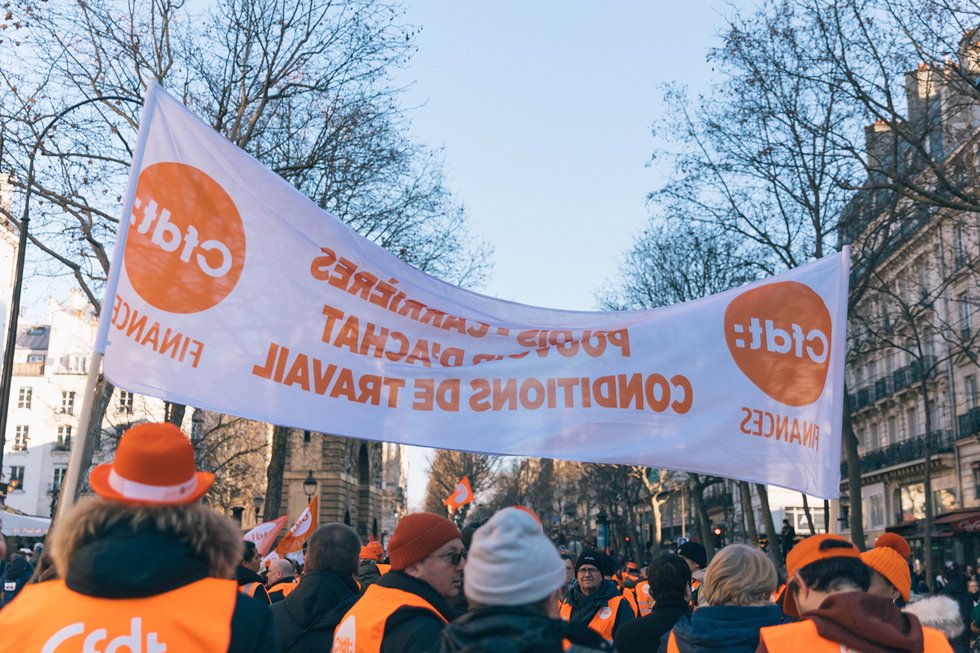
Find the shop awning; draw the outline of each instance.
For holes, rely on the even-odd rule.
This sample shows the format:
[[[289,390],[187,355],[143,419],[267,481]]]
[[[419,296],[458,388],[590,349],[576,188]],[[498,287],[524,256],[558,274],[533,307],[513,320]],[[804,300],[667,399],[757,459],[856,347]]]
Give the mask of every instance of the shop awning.
[[[0,511],[0,531],[5,536],[37,537],[41,537],[45,536],[49,528],[51,521],[49,518],[37,517]]]
[[[967,533],[980,533],[980,510],[960,510],[940,515],[935,518],[935,523],[944,525],[956,533],[966,532]]]

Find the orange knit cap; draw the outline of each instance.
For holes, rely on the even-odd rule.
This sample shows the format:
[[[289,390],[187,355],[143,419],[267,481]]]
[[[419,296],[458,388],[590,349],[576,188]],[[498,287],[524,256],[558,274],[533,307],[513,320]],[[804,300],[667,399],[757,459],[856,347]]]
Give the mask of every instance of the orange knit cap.
[[[861,554],[861,559],[866,565],[886,579],[900,594],[903,601],[908,601],[910,597],[911,579],[907,559],[911,552],[908,542],[899,535],[892,533],[885,533],[876,540],[874,548]]]
[[[405,516],[399,521],[388,544],[388,551],[392,570],[398,571],[421,561],[452,540],[462,538],[459,529],[448,519],[432,513],[414,513]]]

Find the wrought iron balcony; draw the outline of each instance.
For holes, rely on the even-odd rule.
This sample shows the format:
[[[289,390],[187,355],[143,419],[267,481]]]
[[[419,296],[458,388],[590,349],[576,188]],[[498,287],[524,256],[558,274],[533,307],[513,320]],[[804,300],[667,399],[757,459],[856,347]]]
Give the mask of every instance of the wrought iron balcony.
[[[920,435],[887,446],[883,448],[867,452],[860,457],[861,472],[865,473],[905,463],[912,463],[924,459],[925,435]],[[953,434],[950,430],[934,431],[930,437],[931,455],[953,452]],[[848,471],[847,462],[842,462],[841,467],[841,476],[846,478]]]
[[[966,413],[958,416],[959,426],[959,437],[961,438],[973,435],[980,435],[980,406],[970,410]]]

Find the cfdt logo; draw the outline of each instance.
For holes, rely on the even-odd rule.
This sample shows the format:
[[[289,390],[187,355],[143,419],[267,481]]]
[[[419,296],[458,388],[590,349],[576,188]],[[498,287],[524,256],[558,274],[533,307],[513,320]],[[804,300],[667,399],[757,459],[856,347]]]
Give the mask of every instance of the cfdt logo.
[[[239,280],[245,260],[245,236],[241,218],[232,199],[216,181],[200,170],[189,165],[168,162],[155,164],[145,169],[140,175],[131,214],[130,228],[124,256],[127,271],[134,289],[148,303],[167,312],[184,314],[204,311],[216,305],[229,295]]]
[[[817,400],[823,392],[829,368],[831,335],[831,316],[822,298],[807,286],[796,282],[778,282],[750,290],[740,295],[729,304],[725,314],[725,336],[730,353],[741,371],[759,388],[776,401],[791,406],[804,406]]]

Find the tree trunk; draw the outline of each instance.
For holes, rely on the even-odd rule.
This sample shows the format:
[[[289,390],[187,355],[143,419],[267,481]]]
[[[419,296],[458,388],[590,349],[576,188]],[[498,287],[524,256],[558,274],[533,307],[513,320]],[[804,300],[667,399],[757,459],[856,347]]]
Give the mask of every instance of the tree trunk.
[[[271,456],[267,471],[267,487],[264,505],[263,520],[267,521],[278,518],[281,514],[281,508],[283,485],[288,439],[290,429],[282,426],[275,426],[273,431]]]
[[[765,484],[756,484],[756,488],[759,495],[762,514],[768,542],[769,542],[768,551],[769,556],[778,571],[782,569],[784,561],[778,534],[775,528],[769,503],[767,490]]]
[[[811,536],[816,534],[815,526],[813,520],[811,511],[808,502],[808,498],[805,493],[801,493],[803,504],[804,511],[807,521],[809,530]]]
[[[654,526],[653,540],[650,553],[652,557],[658,556],[662,548],[662,509],[664,502],[658,502],[655,496],[651,498],[651,504]]]
[[[752,504],[749,484],[745,481],[739,481],[738,483],[741,500],[743,518],[745,522],[747,535],[749,539],[750,546],[758,546],[759,538],[754,512],[752,508]]]
[[[92,403],[92,412],[81,460],[81,468],[79,472],[78,482],[75,489],[75,502],[83,493],[87,493],[90,489],[88,482],[88,472],[92,466],[94,455],[100,449],[103,420],[114,391],[114,387],[101,373],[96,380],[95,397]]]
[[[700,475],[696,474],[690,474],[691,486],[692,494],[691,499],[694,506],[698,519],[700,535],[709,561],[714,555],[714,549],[713,538],[711,532],[711,522],[704,504],[703,489]]]
[[[850,540],[861,550],[865,549],[865,538],[863,528],[862,484],[861,464],[858,449],[858,441],[853,429],[847,391],[845,386],[845,409],[843,413],[843,444],[848,467],[848,483],[850,506]]]

